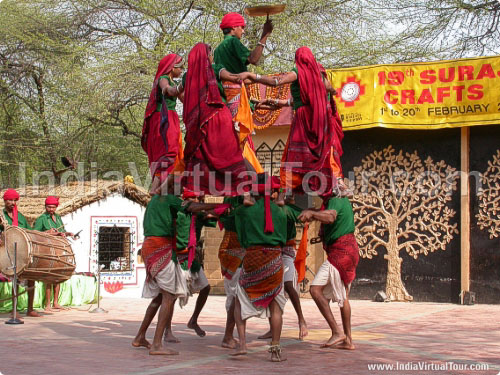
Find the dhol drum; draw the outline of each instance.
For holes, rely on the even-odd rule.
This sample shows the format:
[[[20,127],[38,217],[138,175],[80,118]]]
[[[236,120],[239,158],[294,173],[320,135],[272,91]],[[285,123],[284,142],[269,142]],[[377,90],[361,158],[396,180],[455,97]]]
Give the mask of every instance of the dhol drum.
[[[69,242],[66,238],[59,236],[55,236],[47,233],[10,226],[2,233],[2,241],[0,241],[0,272],[9,277],[14,275],[13,265],[14,261],[14,249],[17,248],[17,274],[18,278],[25,280],[43,281],[51,283],[58,283],[69,279],[74,272],[76,266],[74,254]]]

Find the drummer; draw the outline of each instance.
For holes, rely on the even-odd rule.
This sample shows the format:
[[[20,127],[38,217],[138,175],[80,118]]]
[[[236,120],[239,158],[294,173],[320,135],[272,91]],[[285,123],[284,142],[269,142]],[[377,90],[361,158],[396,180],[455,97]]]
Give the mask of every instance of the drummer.
[[[73,233],[69,232],[66,232],[60,216],[55,212],[59,204],[59,198],[54,196],[48,196],[45,201],[45,213],[38,217],[34,225],[34,230],[45,232],[58,236],[62,236],[64,237],[69,236],[74,237]],[[45,286],[45,312],[64,310],[65,308],[58,303],[60,288],[60,283],[46,283]],[[54,298],[53,307],[51,307],[51,294],[53,285],[54,287]]]
[[[4,202],[3,217],[8,224],[14,226],[25,229],[32,229],[24,216],[18,210],[17,204],[20,197],[19,193],[13,189],[9,189],[4,192],[3,198]],[[35,290],[34,292],[35,282],[30,280],[27,281],[28,293],[28,303],[27,316],[34,317],[41,317],[33,308],[34,298]],[[12,293],[12,302],[14,306],[14,298],[15,292],[13,288]],[[12,312],[12,315],[19,319],[17,312],[16,313]],[[0,223],[0,234],[4,229]]]

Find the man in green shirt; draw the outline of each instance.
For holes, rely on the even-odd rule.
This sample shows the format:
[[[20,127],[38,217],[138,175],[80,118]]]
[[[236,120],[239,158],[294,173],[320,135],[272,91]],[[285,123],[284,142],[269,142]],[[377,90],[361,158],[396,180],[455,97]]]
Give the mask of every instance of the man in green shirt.
[[[354,216],[351,204],[348,198],[332,197],[327,202],[323,211],[305,210],[298,218],[303,222],[317,220],[322,223],[323,246],[329,257],[320,268],[311,284],[310,293],[329,326],[332,333],[331,337],[324,343],[322,347],[329,347],[334,346],[339,349],[354,350],[351,333],[351,310],[348,298],[351,284],[356,275],[356,267],[359,261],[359,251],[354,234],[355,229]],[[330,300],[339,303],[344,333],[340,330],[335,320],[329,305]]]
[[[235,305],[235,319],[240,341],[239,346],[233,355],[243,355],[247,353],[246,342],[246,319],[253,317],[270,318],[272,338],[270,350],[271,354],[271,361],[278,362],[285,360],[281,352],[280,340],[282,325],[282,315],[286,300],[283,290],[283,274],[282,247],[286,244],[287,230],[287,219],[283,209],[270,200],[270,189],[279,189],[279,183],[272,182],[271,178],[264,174],[258,174],[258,191],[260,195],[253,206],[240,205],[236,210],[236,229],[239,241],[246,250],[240,275],[239,285],[237,287]]]
[[[3,194],[4,203],[3,216],[4,222],[9,225],[31,230],[32,229],[24,216],[19,211],[18,213],[17,203],[20,197],[19,193],[15,190],[9,189]],[[28,296],[28,303],[27,316],[34,317],[42,317],[33,309],[35,281],[27,280]],[[3,232],[5,226],[0,223],[0,234]],[[15,292],[13,288],[12,293],[12,302],[14,306],[14,298]],[[17,313],[13,311],[11,316],[18,318]],[[0,236],[0,242],[2,241],[2,237]]]
[[[61,236],[69,236],[73,237],[73,233],[66,232],[60,215],[56,214],[56,210],[59,204],[59,198],[54,196],[48,196],[45,201],[45,206],[46,212],[39,216],[35,222],[33,229],[39,231]],[[46,294],[45,303],[45,311],[50,312],[54,311],[65,310],[66,308],[60,305],[58,301],[60,289],[60,283],[52,284],[47,282],[45,285],[45,296]],[[53,307],[51,307],[51,295],[52,287],[54,287],[54,298]]]

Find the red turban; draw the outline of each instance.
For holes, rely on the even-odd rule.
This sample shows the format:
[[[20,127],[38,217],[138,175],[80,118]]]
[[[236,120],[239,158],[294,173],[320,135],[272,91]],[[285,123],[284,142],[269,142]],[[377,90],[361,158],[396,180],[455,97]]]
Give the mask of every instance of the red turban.
[[[45,201],[45,205],[53,205],[58,206],[59,204],[59,198],[54,196],[48,196]]]
[[[18,200],[20,197],[19,193],[15,190],[13,189],[9,189],[5,191],[3,197],[4,200]]]
[[[238,13],[229,13],[223,16],[220,26],[220,29],[231,28],[237,27],[240,26],[245,26],[245,21],[243,17]]]

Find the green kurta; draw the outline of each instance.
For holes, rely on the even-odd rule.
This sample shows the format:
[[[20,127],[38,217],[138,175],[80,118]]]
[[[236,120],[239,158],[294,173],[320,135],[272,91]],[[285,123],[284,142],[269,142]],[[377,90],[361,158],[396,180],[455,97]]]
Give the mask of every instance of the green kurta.
[[[293,204],[286,204],[283,208],[286,214],[287,220],[287,241],[295,239],[297,234],[296,233],[296,224],[298,221],[298,216],[301,214],[302,210],[301,208]]]
[[[231,204],[232,207],[229,213],[221,216],[220,219],[224,227],[224,230],[236,232],[235,215],[235,210],[241,205],[243,201],[243,197],[239,196],[234,197],[225,197],[223,203],[226,204]]]
[[[172,237],[175,235],[174,220],[177,216],[178,212],[183,212],[182,201],[179,197],[169,194],[167,195],[154,195],[151,199],[146,209],[143,226],[144,230],[144,236]]]
[[[54,221],[49,213],[46,212],[36,219],[33,229],[35,230],[42,231],[42,232],[47,231],[51,229],[55,229],[59,232],[66,232],[61,218],[59,214],[54,214],[56,220]]]
[[[31,230],[32,229],[30,225],[28,223],[25,217],[19,211],[18,213],[18,227]],[[4,217],[9,225],[12,225],[12,220],[8,214],[5,208],[4,207],[3,212]],[[0,231],[1,233],[4,229],[2,225],[0,225]]]
[[[248,59],[251,53],[249,49],[243,45],[241,41],[236,36],[226,35],[224,39],[214,51],[214,60],[216,64],[220,64],[226,68],[230,73],[237,74],[247,71]]]
[[[332,244],[337,239],[347,234],[354,233],[355,229],[354,216],[351,204],[348,198],[339,198],[335,197],[330,199],[327,204],[325,210],[336,210],[337,214],[337,217],[334,223],[322,225],[323,229],[323,241],[327,246]]]
[[[165,96],[164,96],[160,87],[158,83],[157,107],[156,111],[159,112],[161,111],[162,99],[164,98],[167,105],[167,109],[170,110],[174,110],[176,109],[177,97]],[[163,79],[167,79],[168,82],[170,86],[175,87],[176,85],[168,75],[162,75],[164,76],[160,76],[160,80]]]
[[[265,212],[264,197],[257,200],[253,206],[248,206],[241,205],[236,210],[236,229],[240,243],[245,248],[258,245],[271,246],[282,246],[286,243],[287,231],[287,220],[286,215],[282,208],[271,202],[271,210],[274,228],[274,233],[265,233]]]

